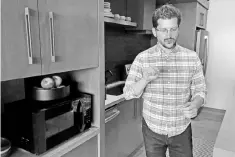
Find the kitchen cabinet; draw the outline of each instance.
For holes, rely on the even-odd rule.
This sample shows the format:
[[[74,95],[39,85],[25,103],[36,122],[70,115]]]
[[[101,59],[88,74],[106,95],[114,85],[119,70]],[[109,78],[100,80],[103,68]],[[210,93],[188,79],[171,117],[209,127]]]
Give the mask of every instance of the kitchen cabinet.
[[[202,28],[206,29],[207,17],[207,12],[208,12],[207,8],[206,8],[199,3],[197,3],[196,10],[196,26]]]
[[[183,19],[180,26],[180,32],[178,40],[178,43],[182,46],[195,51],[196,49],[196,44],[195,40],[196,38],[196,34],[197,30],[202,29],[206,30],[207,13],[209,5],[209,2],[203,3],[204,1],[191,0],[190,2],[184,3],[180,3],[172,4],[175,6],[180,9],[180,10],[182,13],[182,19]]]
[[[118,120],[120,112],[115,105],[114,107],[111,107],[111,109],[107,109],[105,112],[105,146],[105,157],[118,157],[118,153],[120,151],[116,148],[118,148],[118,142],[119,136],[118,138],[119,125]]]
[[[134,21],[137,22],[137,27],[132,29],[139,30],[150,30],[151,32],[152,26],[152,16],[154,9],[155,11],[156,5],[156,0],[127,0],[127,16],[131,17],[133,22]]]
[[[105,0],[106,2],[110,2],[111,13],[112,12],[114,14],[119,14],[121,16],[126,16],[126,1],[128,0]]]
[[[207,15],[207,14],[209,7],[209,1],[205,0],[188,0],[190,1],[184,0],[172,0],[172,2],[174,5],[175,6],[181,10],[183,15],[183,21],[187,21],[191,22],[192,21],[194,26],[201,28],[206,29]],[[187,18],[185,19],[184,20],[184,15]],[[186,14],[188,15],[185,15]]]
[[[120,112],[120,114],[118,118],[118,148],[117,146],[118,152],[118,157],[126,157],[132,153],[134,151],[141,145],[143,141],[142,134],[140,119],[138,116],[139,115],[137,107],[137,99],[133,99],[131,100],[127,100],[122,102],[118,105],[118,109]]]
[[[39,35],[37,1],[35,0],[21,0],[20,2],[16,0],[2,0],[1,3],[2,7],[1,8],[1,30],[2,34],[1,43],[2,48],[1,49],[1,63],[2,69],[1,80],[4,80],[20,78],[31,76],[40,75],[41,73],[41,57]]]
[[[79,134],[76,138],[72,138],[66,141],[62,144],[46,153],[49,157],[58,156],[73,157],[77,156],[86,157],[104,157],[105,147],[104,135],[105,131],[104,118],[104,88],[105,84],[104,75],[104,31],[103,8],[103,1],[93,0],[68,0],[64,1],[58,0],[57,1],[51,0],[1,0],[1,19],[2,44],[1,55],[2,69],[1,80],[4,87],[2,91],[6,93],[2,100],[2,104],[6,106],[10,99],[14,101],[25,97],[25,88],[27,79],[18,79],[29,77],[70,70],[70,71],[59,75],[65,75],[71,78],[72,82],[79,84],[79,86],[74,86],[72,90],[78,90],[87,93],[93,94],[93,105],[92,109],[93,113],[92,127],[89,131]],[[17,157],[22,151],[15,151]],[[17,90],[12,88],[12,83]],[[39,78],[34,77],[32,79]],[[22,91],[21,93],[16,91]],[[33,156],[28,153],[29,156]]]
[[[43,61],[42,72],[44,74],[67,71],[89,68],[98,66],[98,17],[98,0],[92,1],[94,0],[65,0],[39,0],[38,3],[40,26],[41,50],[44,54],[42,61]]]
[[[15,0],[2,0],[2,33],[2,59],[2,80],[6,80],[22,78],[39,75],[54,73],[98,67],[99,54],[98,51],[98,1],[84,0],[80,1],[72,0],[65,1],[61,0],[57,1],[53,0],[23,0],[19,2]]]
[[[79,157],[77,156],[82,157],[98,157],[97,153],[98,155],[97,142],[98,144],[97,139],[98,141],[97,137],[98,136],[94,137],[84,143],[76,148],[72,150],[66,154],[61,157]]]

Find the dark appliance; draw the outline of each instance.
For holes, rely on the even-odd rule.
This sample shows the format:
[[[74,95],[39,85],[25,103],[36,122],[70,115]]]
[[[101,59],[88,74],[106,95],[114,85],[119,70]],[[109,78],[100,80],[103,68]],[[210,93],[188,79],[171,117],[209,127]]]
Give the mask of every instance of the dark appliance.
[[[43,153],[57,145],[82,132],[86,130],[91,127],[92,115],[92,95],[85,93],[79,93],[79,95],[74,96],[70,96],[63,99],[44,102],[26,99],[9,104],[6,104],[6,110],[5,110],[2,123],[3,123],[2,134],[6,137],[11,141],[12,141],[13,145],[24,149],[34,154],[38,155]]]

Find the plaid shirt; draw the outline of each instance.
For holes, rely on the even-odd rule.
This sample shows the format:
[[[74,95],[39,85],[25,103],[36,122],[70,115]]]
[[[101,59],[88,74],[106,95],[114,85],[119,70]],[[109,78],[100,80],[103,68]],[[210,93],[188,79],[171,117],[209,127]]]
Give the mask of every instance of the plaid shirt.
[[[172,51],[171,53],[165,53],[162,47],[158,42],[158,44],[138,54],[131,66],[123,91],[126,99],[139,98],[141,95],[143,99],[143,116],[147,124],[151,130],[159,134],[168,135],[169,137],[181,134],[187,127],[190,123],[190,119],[186,118],[183,113],[179,106],[193,99],[197,96],[201,96],[205,100],[206,89],[205,80],[203,74],[202,66],[200,60],[195,52],[177,45]],[[143,68],[151,67],[153,66],[157,67],[160,71],[159,77],[148,84],[140,95],[136,96],[131,86],[134,83],[138,81],[142,78],[142,72]]]

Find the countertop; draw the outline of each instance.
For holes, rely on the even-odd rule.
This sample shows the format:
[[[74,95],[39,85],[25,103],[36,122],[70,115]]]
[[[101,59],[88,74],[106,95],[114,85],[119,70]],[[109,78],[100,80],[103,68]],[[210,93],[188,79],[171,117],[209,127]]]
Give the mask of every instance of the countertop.
[[[109,108],[115,105],[116,104],[117,104],[125,100],[124,95],[125,94],[117,95],[118,96],[112,95],[108,95],[107,93],[105,103],[105,109]]]

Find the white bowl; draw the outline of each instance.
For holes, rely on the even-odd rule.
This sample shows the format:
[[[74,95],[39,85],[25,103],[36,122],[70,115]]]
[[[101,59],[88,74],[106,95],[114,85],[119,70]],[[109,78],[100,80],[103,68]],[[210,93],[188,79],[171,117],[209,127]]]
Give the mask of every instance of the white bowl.
[[[66,97],[70,95],[70,85],[65,86],[63,85],[60,86],[56,88],[46,89],[45,89],[37,87],[33,87],[32,90],[32,96],[33,100],[42,101],[47,101],[59,99]]]
[[[126,20],[127,21],[131,21],[131,17],[126,17],[125,21]]]
[[[120,20],[125,20],[127,18],[124,16],[120,16]]]
[[[1,157],[7,157],[9,154],[11,147],[11,143],[8,139],[1,137],[1,150],[3,146],[4,147],[5,147],[3,151],[0,151]]]

